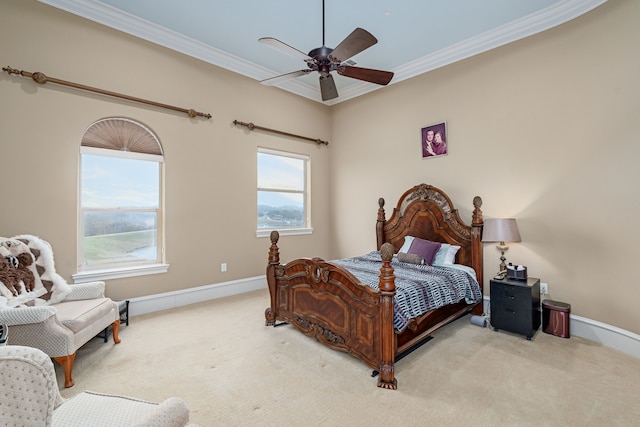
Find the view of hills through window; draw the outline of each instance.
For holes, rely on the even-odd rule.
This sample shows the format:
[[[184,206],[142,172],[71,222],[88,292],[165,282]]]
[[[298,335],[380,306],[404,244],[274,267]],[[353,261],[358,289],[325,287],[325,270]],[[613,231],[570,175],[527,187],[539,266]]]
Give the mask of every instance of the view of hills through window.
[[[83,265],[90,266],[128,262],[151,261],[158,259],[158,237],[160,197],[160,167],[158,162],[107,156],[82,154],[81,203],[84,237],[83,242],[84,254]]]
[[[305,201],[306,159],[263,152],[258,152],[258,222],[257,227],[261,229],[268,228],[298,228],[306,226]]]
[[[296,194],[265,192],[258,192],[258,228],[304,227],[305,223],[304,218],[303,196],[300,194]]]

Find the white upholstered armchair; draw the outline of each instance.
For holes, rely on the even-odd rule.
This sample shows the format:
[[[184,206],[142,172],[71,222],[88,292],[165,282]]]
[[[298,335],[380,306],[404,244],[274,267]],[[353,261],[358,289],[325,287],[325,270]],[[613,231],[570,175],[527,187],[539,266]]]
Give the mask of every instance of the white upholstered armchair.
[[[189,409],[182,399],[175,397],[169,398],[160,403],[154,403],[129,397],[108,395],[84,391],[69,399],[63,399],[60,394],[53,365],[49,356],[37,349],[30,347],[8,345],[0,347],[0,370],[2,377],[0,384],[0,426],[58,426],[65,427],[84,426],[104,427],[132,426],[175,427],[188,425],[189,417]]]
[[[95,282],[70,285],[55,272],[53,253],[49,244],[36,236],[28,235],[19,235],[10,239],[0,238],[0,253],[7,259],[22,257],[20,262],[14,261],[19,267],[32,273],[22,271],[22,279],[17,281],[13,279],[13,271],[8,267],[4,271],[0,271],[0,293],[4,301],[4,306],[0,308],[0,324],[6,324],[9,328],[8,344],[34,347],[40,349],[63,367],[65,374],[65,387],[74,386],[72,371],[76,350],[109,326],[112,325],[114,342],[119,343],[118,335],[120,324],[120,318],[117,303],[104,296],[105,282]],[[32,256],[33,262],[29,264],[21,254],[27,253]]]

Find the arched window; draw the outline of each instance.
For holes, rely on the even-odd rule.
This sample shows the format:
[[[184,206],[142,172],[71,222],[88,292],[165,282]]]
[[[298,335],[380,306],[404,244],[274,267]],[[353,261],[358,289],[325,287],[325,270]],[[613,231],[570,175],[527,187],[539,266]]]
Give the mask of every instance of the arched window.
[[[106,118],[93,123],[84,134],[81,145],[78,250],[79,267],[73,280],[103,279],[155,273],[166,271],[167,267],[164,263],[163,232],[163,153],[161,144],[155,134],[143,124],[127,118]]]

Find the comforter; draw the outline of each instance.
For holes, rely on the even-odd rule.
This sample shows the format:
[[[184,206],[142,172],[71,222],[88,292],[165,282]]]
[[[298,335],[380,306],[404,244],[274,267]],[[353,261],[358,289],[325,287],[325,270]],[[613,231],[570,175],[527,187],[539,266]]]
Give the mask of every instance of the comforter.
[[[482,292],[476,278],[474,270],[469,267],[458,264],[448,264],[420,265],[400,262],[395,255],[391,263],[394,270],[396,289],[396,294],[394,300],[394,327],[397,332],[402,332],[407,326],[412,318],[418,317],[431,310],[450,304],[456,303],[464,299],[468,304],[477,302],[482,299]],[[333,264],[343,267],[353,274],[359,281],[377,290],[382,262],[379,251],[373,251],[365,255],[357,257],[331,261]]]

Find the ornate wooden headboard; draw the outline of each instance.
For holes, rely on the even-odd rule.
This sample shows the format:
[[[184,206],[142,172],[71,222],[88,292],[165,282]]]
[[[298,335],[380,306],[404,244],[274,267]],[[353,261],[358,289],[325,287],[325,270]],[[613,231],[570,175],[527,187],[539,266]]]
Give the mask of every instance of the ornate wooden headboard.
[[[385,220],[384,199],[380,197],[376,228],[377,244],[378,251],[384,243],[388,242],[392,244],[396,252],[403,246],[405,236],[412,236],[433,241],[461,246],[456,258],[457,263],[466,265],[475,269],[478,281],[482,287],[483,270],[481,237],[482,233],[483,221],[481,208],[482,202],[480,197],[476,196],[473,201],[474,206],[472,224],[468,225],[463,222],[449,197],[441,189],[425,184],[419,184],[405,192],[400,198],[389,220]]]

